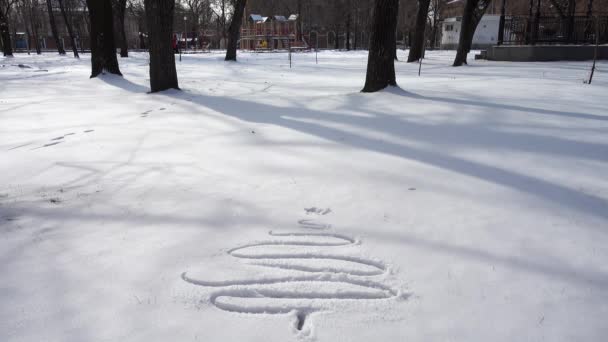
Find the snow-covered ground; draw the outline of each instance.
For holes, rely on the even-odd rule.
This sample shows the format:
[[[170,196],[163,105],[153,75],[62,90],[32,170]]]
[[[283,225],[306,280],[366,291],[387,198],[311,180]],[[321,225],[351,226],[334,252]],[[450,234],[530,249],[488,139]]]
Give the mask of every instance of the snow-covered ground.
[[[428,52],[419,78],[417,64],[397,63],[399,90],[363,95],[366,53],[322,52],[317,66],[314,54],[294,54],[294,67],[290,70],[286,54],[240,54],[240,63],[223,63],[221,54],[187,55],[177,67],[182,90],[148,95],[147,56],[141,53],[120,61],[124,78],[109,76],[89,80],[90,62],[51,54],[0,59],[0,341],[371,341],[606,341],[608,330],[608,63],[601,62],[592,85],[583,84],[590,62],[508,63],[473,61],[468,67],[450,68],[453,52]]]

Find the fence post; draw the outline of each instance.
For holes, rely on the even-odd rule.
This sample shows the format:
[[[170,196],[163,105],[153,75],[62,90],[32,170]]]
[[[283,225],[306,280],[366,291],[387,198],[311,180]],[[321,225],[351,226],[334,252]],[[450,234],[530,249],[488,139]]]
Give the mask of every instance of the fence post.
[[[589,78],[587,84],[591,84],[596,66],[596,63],[599,45],[599,17],[595,17],[596,35],[596,39],[594,53],[594,58]]]

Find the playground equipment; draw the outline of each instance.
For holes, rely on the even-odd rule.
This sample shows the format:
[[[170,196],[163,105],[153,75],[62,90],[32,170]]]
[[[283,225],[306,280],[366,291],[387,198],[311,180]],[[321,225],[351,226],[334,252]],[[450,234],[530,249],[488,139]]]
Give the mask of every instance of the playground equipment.
[[[300,50],[310,49],[310,47],[299,28],[299,15],[293,14],[288,17],[278,15],[266,17],[256,14],[251,14],[244,17],[244,21],[241,28],[240,45],[241,49],[258,51],[283,49]]]

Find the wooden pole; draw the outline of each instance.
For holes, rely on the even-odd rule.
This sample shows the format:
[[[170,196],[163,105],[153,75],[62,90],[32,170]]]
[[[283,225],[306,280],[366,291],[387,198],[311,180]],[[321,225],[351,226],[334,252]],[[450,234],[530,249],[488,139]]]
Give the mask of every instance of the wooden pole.
[[[593,79],[594,73],[596,67],[596,63],[599,46],[599,17],[595,17],[596,35],[596,41],[594,53],[594,58],[589,78],[588,82],[585,83],[590,84],[591,84]]]

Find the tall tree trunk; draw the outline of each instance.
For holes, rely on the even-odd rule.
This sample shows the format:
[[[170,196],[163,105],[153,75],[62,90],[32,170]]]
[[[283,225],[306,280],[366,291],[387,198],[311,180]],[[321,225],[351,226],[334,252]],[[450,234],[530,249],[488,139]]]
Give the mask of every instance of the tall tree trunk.
[[[126,37],[124,20],[125,21],[126,6],[127,0],[117,0],[115,3],[116,29],[118,44],[120,47],[120,57],[124,58],[128,57],[128,42]]]
[[[64,5],[63,0],[57,0],[58,4],[59,4],[61,13],[64,20],[65,25],[67,29],[70,40],[71,45],[73,52],[75,58],[79,58],[79,56],[76,44],[70,19],[67,13]]]
[[[3,53],[4,56],[13,56],[12,45],[10,34],[8,19],[8,14],[4,14],[4,9],[0,8],[0,38],[2,39]]]
[[[575,23],[574,18],[576,11],[576,0],[569,0],[568,3],[568,12],[567,33],[567,38],[568,42],[574,42],[574,35]]]
[[[398,53],[397,36],[398,36],[397,32],[395,32],[394,49],[393,47],[394,56],[393,54],[394,60],[394,61],[398,61]]]
[[[114,39],[112,6],[110,0],[86,0],[89,11],[91,39],[91,60],[92,68],[91,79],[106,71],[113,74],[122,75],[120,71],[117,59]]]
[[[425,40],[425,32],[430,2],[430,0],[419,0],[417,13],[416,22],[413,39],[410,43],[410,49],[407,62],[414,62],[419,60],[422,56]]]
[[[38,5],[39,5],[37,0],[33,0],[29,2],[29,8],[30,25],[33,35],[35,46],[36,52],[39,56],[41,53],[40,38],[38,33]]]
[[[351,35],[351,22],[352,18],[351,13],[350,2],[349,0],[347,7],[348,5],[347,11],[348,11],[346,19],[346,25],[345,23],[346,29],[346,50],[350,52],[351,47],[350,43]]]
[[[297,0],[297,4],[296,5],[297,7],[298,23],[295,24],[299,27],[297,27],[297,41],[302,41],[303,39],[303,27],[302,4],[302,0]]]
[[[335,35],[334,48],[335,50],[339,50],[339,30],[337,29],[336,28]]]
[[[462,21],[458,47],[456,56],[454,61],[453,66],[462,66],[463,64],[467,64],[467,56],[471,49],[475,30],[491,1],[492,0],[466,0]]]
[[[433,18],[431,35],[430,40],[430,50],[434,50],[437,44],[438,21],[439,12],[438,4],[438,0],[435,4],[433,14]]]
[[[48,12],[49,21],[51,28],[52,34],[59,54],[61,55],[65,55],[66,53],[58,33],[53,11],[52,0],[46,0]]]
[[[359,19],[358,12],[358,8],[357,11],[355,15],[354,30],[353,49],[356,51],[358,47],[358,37],[359,33],[358,26]]]
[[[175,61],[175,57],[172,44],[174,12],[175,8],[175,0],[144,0],[146,18],[149,36],[150,72],[151,93],[170,89],[179,89]]]
[[[229,34],[228,39],[227,50],[225,60],[228,61],[237,61],[237,45],[246,4],[247,0],[236,0],[234,12],[231,23],[229,27]]]
[[[395,46],[396,37],[395,36],[398,12],[399,0],[376,0],[373,18],[372,31],[370,44],[366,80],[363,92],[375,92],[383,89],[389,86],[397,86],[396,82],[394,62]]]

